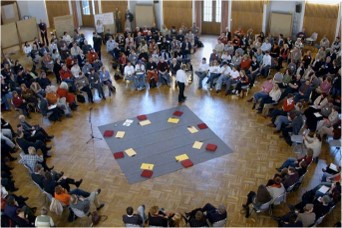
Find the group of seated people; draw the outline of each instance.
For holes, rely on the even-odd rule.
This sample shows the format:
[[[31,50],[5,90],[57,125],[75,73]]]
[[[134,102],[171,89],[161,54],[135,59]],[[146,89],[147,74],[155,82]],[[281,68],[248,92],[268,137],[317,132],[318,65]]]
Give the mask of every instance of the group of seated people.
[[[156,206],[152,206],[149,210],[146,216],[145,209],[145,205],[138,206],[136,214],[131,206],[126,208],[126,214],[122,216],[123,223],[128,227],[133,226],[141,226],[141,227],[146,225],[156,227],[183,227],[187,226],[194,227],[208,227],[216,223],[223,222],[219,226],[224,226],[228,217],[226,209],[224,205],[219,205],[217,208],[208,202],[204,207],[195,209],[189,212],[185,212],[184,214],[177,212],[168,212],[163,209]]]

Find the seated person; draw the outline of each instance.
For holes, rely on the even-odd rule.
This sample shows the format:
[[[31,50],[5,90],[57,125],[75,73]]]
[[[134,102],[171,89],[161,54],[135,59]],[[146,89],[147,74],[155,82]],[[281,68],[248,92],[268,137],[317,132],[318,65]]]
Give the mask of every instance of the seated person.
[[[161,85],[166,84],[164,85],[170,86],[170,81],[171,83],[169,72],[169,66],[167,62],[161,57],[159,62],[157,66],[158,72],[159,82]]]
[[[299,212],[297,211],[295,212],[291,211],[285,215],[280,217],[273,217],[278,221],[278,225],[284,227],[300,226],[301,227],[309,227],[315,223],[316,217],[315,213],[313,213],[314,204],[306,204],[303,212]]]
[[[288,94],[286,99],[283,102],[281,109],[273,109],[270,113],[272,124],[268,125],[270,126],[274,126],[275,121],[278,116],[287,116],[287,113],[294,109],[295,107],[294,99],[293,98],[293,94],[289,93],[291,94]],[[280,130],[280,129],[281,128],[277,129]]]
[[[219,78],[220,74],[221,74],[220,69],[220,68],[219,64],[217,60],[214,60],[209,68],[209,77],[207,81],[207,84],[209,84],[209,89],[212,90],[214,82],[215,79]]]
[[[260,185],[258,188],[257,192],[251,191],[248,193],[247,198],[246,204],[243,204],[242,206],[246,213],[245,216],[247,219],[250,215],[250,209],[251,211],[253,207],[258,208],[263,204],[264,204],[272,200],[272,197],[269,192],[265,185]],[[252,203],[253,205],[253,206],[251,205]]]
[[[155,62],[153,62],[153,60],[150,56],[148,59],[148,63],[146,64],[147,76],[147,81],[150,85],[150,88],[153,80],[155,82],[152,84],[156,85],[156,83],[157,83],[159,79],[158,77],[157,66]]]
[[[308,149],[305,156],[298,159],[294,158],[289,158],[278,168],[275,169],[280,173],[283,168],[287,168],[291,166],[292,167],[296,167],[301,161],[305,161],[308,165],[312,162],[313,158],[313,153],[312,149]]]
[[[28,132],[31,136],[31,138],[33,141],[40,140],[44,142],[49,141],[55,137],[52,135],[50,136],[43,128],[38,125],[33,125],[35,126],[30,125],[26,120],[24,115],[20,115],[19,118],[19,122],[23,128],[24,132]]]
[[[207,203],[203,208],[199,208],[192,210],[190,213],[186,213],[186,215],[190,217],[195,217],[197,211],[201,211],[204,214],[206,214],[206,218],[210,221],[209,222],[213,224],[214,223],[222,220],[227,219],[227,214],[226,209],[224,205],[219,205],[218,208],[215,207],[209,203]]]
[[[49,168],[46,163],[44,158],[40,154],[40,156],[36,154],[36,149],[33,147],[29,147],[28,150],[29,150],[29,154],[27,154],[23,155],[21,161],[20,159],[19,163],[24,164],[30,168],[30,170],[34,171],[36,166],[38,163],[41,164],[44,169],[48,171],[52,170],[54,167]]]
[[[22,206],[19,206],[14,197],[10,195],[11,196],[7,196],[6,203],[3,213],[11,219],[17,226],[22,227],[26,227],[33,226],[34,222],[36,218],[34,214],[36,208],[31,208],[26,205]]]
[[[292,132],[292,135],[298,135],[303,125],[303,118],[300,112],[296,110],[292,110],[288,115],[290,122],[288,125],[283,125],[281,128],[282,137],[283,137],[286,142],[289,146],[292,146],[291,135],[290,137],[290,132]]]
[[[243,96],[242,89],[243,86],[249,85],[249,79],[247,75],[246,74],[245,70],[240,70],[240,77],[237,83],[235,90],[235,94],[241,96],[241,97]],[[234,93],[234,89],[232,92]]]
[[[190,227],[209,227],[209,225],[207,223],[206,218],[202,211],[198,210],[194,215],[194,216],[188,218],[189,223]]]
[[[27,105],[27,104],[26,100],[21,97],[17,92],[18,91],[13,91],[13,95],[12,102],[15,108],[22,110],[22,113],[29,118],[31,118],[29,112]]]
[[[69,92],[69,87],[67,83],[62,81],[56,92],[59,97],[61,98],[65,98],[67,103],[67,104],[72,111],[76,110],[78,105],[77,106],[76,99],[76,98],[74,94]]]
[[[287,188],[293,185],[298,181],[299,177],[298,173],[295,168],[291,167],[290,166],[287,170],[287,174],[283,180],[282,182],[286,190],[287,189],[289,189]]]
[[[98,196],[100,194],[101,190],[99,188],[97,191],[91,192],[89,196],[85,198],[86,197],[80,196],[75,194],[71,195],[70,202],[70,208],[73,209],[77,209],[81,211],[86,214],[90,213],[88,212],[92,213],[99,210],[104,207],[104,203],[100,203]]]
[[[269,180],[266,186],[266,187],[272,198],[273,202],[281,195],[285,193],[286,191],[282,183],[281,184],[282,180],[281,178],[277,176],[277,177],[274,178],[274,180],[272,179]]]
[[[227,62],[223,62],[221,67],[220,70],[220,75],[216,82],[215,89],[216,89],[216,93],[219,93],[221,91],[223,84],[227,84],[226,83],[230,78],[231,69],[228,64]]]
[[[66,98],[64,97],[60,98],[57,93],[57,88],[54,86],[48,86],[46,89],[46,97],[49,106],[53,106],[57,105],[57,107],[64,111],[64,113],[67,117],[71,117],[71,111],[69,107],[66,102]]]
[[[232,90],[232,86],[237,84],[240,77],[240,72],[239,72],[237,67],[233,66],[232,65],[232,70],[230,72],[230,77],[226,82],[226,86],[225,95],[227,96]]]
[[[89,78],[90,87],[93,88],[97,89],[100,98],[102,98],[104,100],[106,100],[102,86],[102,84],[100,80],[99,74],[97,72],[96,73],[94,68],[91,68],[90,73],[88,78]]]
[[[132,225],[143,226],[143,221],[140,215],[139,214],[135,214],[133,208],[131,207],[127,207],[126,212],[127,214],[122,216],[122,219],[126,226]]]
[[[253,108],[251,109],[255,109],[256,105],[259,101],[261,98],[265,97],[269,94],[273,87],[273,81],[271,78],[263,83],[261,87],[262,87],[261,91],[254,93],[254,94],[251,98],[246,101],[251,102],[253,101]]]
[[[312,90],[310,83],[310,81],[308,80],[306,80],[305,83],[302,84],[299,88],[298,92],[294,93],[294,99],[295,103],[299,102],[301,99],[305,99],[303,100],[308,101],[309,99],[310,94]]]
[[[92,91],[91,92],[89,81],[88,79],[83,72],[80,72],[78,77],[75,77],[75,84],[77,91],[78,92],[83,91],[81,92],[86,92],[88,97],[88,102],[94,103]]]
[[[55,191],[54,195],[55,199],[60,201],[64,206],[69,206],[70,204],[71,199],[71,195],[76,194],[74,195],[82,196],[86,198],[90,196],[90,193],[77,188],[69,192],[60,185],[58,185],[55,187]],[[96,191],[99,195],[99,192],[102,190],[99,189]]]
[[[18,123],[17,130],[18,128],[16,141],[18,145],[26,155],[27,154],[29,153],[29,147],[33,147],[37,150],[41,150],[43,154],[44,157],[51,157],[48,155],[48,151],[51,150],[51,147],[47,147],[45,143],[39,140],[31,141],[27,140],[27,139],[24,134],[22,126],[19,124]]]
[[[199,70],[195,71],[195,73],[199,78],[199,82],[198,89],[202,89],[202,83],[203,79],[207,77],[209,70],[209,66],[206,61],[206,59],[207,58],[203,57],[200,64],[198,69]]]
[[[153,226],[166,227],[168,226],[168,217],[166,213],[161,209],[160,210],[158,206],[154,206],[150,208],[148,215],[148,220],[149,226]]]
[[[141,59],[140,61],[139,59],[135,67],[135,86],[137,89],[139,91],[145,88],[146,88],[145,82],[146,72],[145,66]]]
[[[71,188],[70,185],[75,185],[77,189],[79,187],[83,181],[83,179],[78,180],[80,181],[75,181],[75,179],[70,178],[64,175],[64,172],[57,173],[59,172],[55,171],[51,171],[49,172],[47,171],[43,173],[44,180],[43,178],[43,188],[44,190],[52,195],[54,195],[56,186],[59,185],[65,189],[66,189],[66,191],[70,192]]]
[[[185,227],[186,225],[186,220],[182,214],[181,216],[181,214],[177,212],[173,214],[169,219],[168,224],[169,222],[169,227]]]
[[[336,181],[340,179],[341,166],[340,165],[336,166],[335,164],[330,164],[324,169],[323,167],[322,171],[323,173],[322,178],[322,182],[331,181]]]
[[[263,109],[265,103],[266,104],[273,103],[277,103],[281,95],[281,91],[278,85],[279,84],[274,84],[272,89],[268,95],[264,97],[262,97],[260,102],[259,105],[258,109],[258,113],[261,113]]]
[[[33,90],[32,91],[29,87],[28,89],[25,84],[22,84],[20,85],[21,89],[21,96],[28,104],[29,105],[33,107],[33,108],[37,107],[38,101],[37,97]]]
[[[46,207],[42,207],[41,210],[41,215],[37,216],[35,222],[35,227],[55,227],[55,225],[53,220],[50,216],[46,215],[48,214],[48,209]]]
[[[109,71],[104,67],[106,66],[102,66],[99,72],[100,80],[102,84],[107,86],[109,90],[109,96],[111,96],[112,91],[114,94],[116,90],[115,86],[113,86]]]

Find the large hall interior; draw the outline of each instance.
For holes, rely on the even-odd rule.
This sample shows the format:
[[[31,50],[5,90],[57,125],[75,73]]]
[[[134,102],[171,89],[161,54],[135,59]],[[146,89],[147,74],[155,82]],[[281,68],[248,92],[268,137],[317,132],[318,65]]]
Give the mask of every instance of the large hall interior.
[[[334,0],[299,0],[295,1],[263,0],[187,0],[181,1],[159,0],[65,0],[61,1],[43,0],[27,1],[1,1],[1,226],[6,227],[87,227],[166,227],[253,227],[302,226],[341,227],[341,42],[341,2]],[[169,161],[166,155],[172,147],[182,152],[185,158]],[[199,153],[206,153],[199,159],[191,147],[194,139]],[[206,137],[215,140],[214,149],[208,147]],[[148,164],[140,167],[141,153]],[[166,127],[159,132],[152,127]]]

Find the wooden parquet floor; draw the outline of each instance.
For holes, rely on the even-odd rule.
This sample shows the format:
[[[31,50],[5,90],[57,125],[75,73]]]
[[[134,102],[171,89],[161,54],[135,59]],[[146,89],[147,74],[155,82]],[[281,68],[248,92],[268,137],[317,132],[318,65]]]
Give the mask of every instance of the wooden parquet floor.
[[[188,98],[185,104],[203,120],[229,146],[233,149],[234,153],[202,163],[188,169],[183,169],[173,173],[135,184],[129,185],[104,140],[99,140],[86,144],[91,132],[89,121],[89,108],[93,107],[92,116],[93,129],[95,137],[101,137],[97,126],[121,120],[140,113],[149,113],[173,107],[178,105],[177,98],[178,91],[174,88],[169,88],[165,86],[148,91],[133,91],[126,88],[123,82],[114,82],[118,92],[105,101],[97,100],[94,105],[86,104],[80,104],[78,111],[74,112],[72,118],[65,119],[61,122],[51,123],[47,120],[43,120],[40,114],[34,114],[31,123],[41,125],[51,134],[56,135],[52,142],[52,158],[48,159],[48,165],[54,165],[56,170],[63,170],[66,175],[76,179],[83,178],[81,188],[90,191],[102,188],[100,199],[107,204],[99,213],[109,216],[106,221],[101,222],[98,226],[109,227],[122,226],[122,215],[128,205],[135,208],[144,203],[147,209],[155,204],[169,211],[185,212],[195,208],[200,207],[209,202],[215,205],[222,203],[227,206],[229,220],[225,226],[238,227],[264,227],[277,226],[276,222],[266,215],[258,215],[254,223],[240,214],[241,206],[245,201],[249,191],[256,190],[258,185],[266,183],[268,179],[273,177],[275,170],[286,158],[294,156],[291,148],[282,140],[273,134],[273,129],[266,126],[269,121],[252,111],[250,103],[246,103],[246,98],[229,97],[206,90],[197,90],[197,79],[195,75],[195,80],[185,91]],[[12,162],[16,184],[19,188],[18,194],[30,197],[28,201],[29,205],[39,207],[45,205],[44,197],[32,182],[25,168],[16,162]],[[317,185],[321,176],[321,168],[335,160],[325,142],[322,154],[318,164],[312,164],[301,188],[296,192],[290,194],[286,202],[292,204],[296,203],[304,192]],[[205,47],[197,51],[192,58],[195,70],[202,55],[208,57],[215,43],[216,37],[204,36],[203,40]],[[341,208],[339,204],[334,212],[326,217],[321,226],[333,226],[336,222],[341,220]],[[57,226],[84,226],[84,220],[78,220],[72,223],[68,222],[65,215],[60,217],[52,215]],[[3,113],[4,118],[10,121],[14,127],[18,121],[18,113],[14,111]],[[274,215],[283,215],[289,210],[284,204],[274,209]],[[109,68],[109,57],[103,47],[103,61]],[[26,56],[14,54],[12,58],[20,58],[21,62],[27,62]],[[91,31],[85,30],[89,41]],[[259,90],[257,86],[249,94]],[[49,76],[55,82],[54,75]]]

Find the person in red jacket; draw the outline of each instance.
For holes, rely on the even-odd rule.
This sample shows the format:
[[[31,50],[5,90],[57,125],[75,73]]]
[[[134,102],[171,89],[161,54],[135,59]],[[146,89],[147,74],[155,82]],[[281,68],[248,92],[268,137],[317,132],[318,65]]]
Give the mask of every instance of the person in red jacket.
[[[272,124],[271,122],[270,126],[274,126],[274,123],[277,117],[277,116],[281,115],[286,116],[288,115],[286,114],[295,108],[294,96],[291,93],[287,95],[287,99],[284,100],[281,109],[275,109],[270,113]]]
[[[91,49],[91,50],[92,51],[88,52],[87,57],[87,59],[91,65],[96,59],[99,59],[99,57],[97,53],[96,54],[95,49]]]
[[[16,92],[18,91],[13,91],[13,95],[12,102],[15,108],[17,108],[21,110],[22,110],[23,114],[30,119],[31,119],[30,114],[29,116],[29,111],[27,107],[27,102]]]

